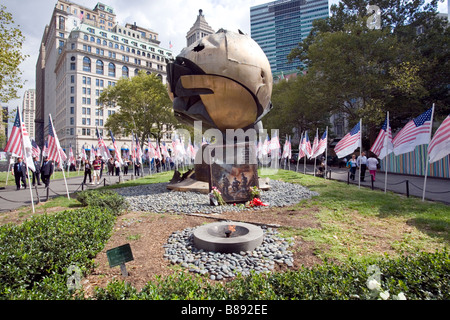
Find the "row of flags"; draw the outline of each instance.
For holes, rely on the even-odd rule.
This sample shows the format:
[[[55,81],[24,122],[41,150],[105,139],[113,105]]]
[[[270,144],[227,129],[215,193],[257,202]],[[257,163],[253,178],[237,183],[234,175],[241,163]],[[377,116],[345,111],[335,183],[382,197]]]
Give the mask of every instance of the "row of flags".
[[[435,162],[450,154],[450,115],[446,117],[432,138],[432,126],[434,110],[434,106],[407,123],[393,138],[392,131],[389,121],[389,113],[387,113],[386,118],[375,141],[370,149],[378,158],[382,159],[392,152],[397,155],[413,152],[417,145],[428,144],[427,162],[431,163]],[[361,119],[338,143],[335,147],[335,152],[338,158],[342,158],[351,153],[360,146],[361,140]]]

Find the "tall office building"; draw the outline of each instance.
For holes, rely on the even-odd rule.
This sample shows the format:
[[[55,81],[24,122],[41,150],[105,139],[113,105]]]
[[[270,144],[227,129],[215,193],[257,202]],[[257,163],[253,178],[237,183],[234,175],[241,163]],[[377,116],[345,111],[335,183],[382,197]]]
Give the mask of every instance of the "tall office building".
[[[34,89],[30,89],[25,91],[23,98],[22,107],[22,120],[25,125],[30,136],[30,137],[34,139],[35,135],[35,105],[36,107],[35,98],[35,91]]]
[[[66,0],[57,0],[49,25],[45,29],[42,39],[39,56],[36,66],[36,140],[41,147],[48,133],[48,118],[51,113],[55,128],[62,147],[66,149],[71,145],[78,155],[82,147],[89,150],[92,145],[97,146],[96,126],[106,136],[103,130],[108,116],[115,113],[121,106],[110,106],[100,109],[98,99],[102,91],[109,86],[114,86],[118,80],[124,77],[132,77],[142,70],[148,74],[155,73],[164,84],[166,80],[166,59],[172,58],[172,52],[159,46],[158,34],[154,31],[132,24],[118,25],[114,9],[101,3],[97,3],[94,8],[90,9]],[[117,138],[118,148],[130,146],[131,137]]]
[[[196,20],[191,28],[187,33],[186,37],[187,41],[187,46],[188,46],[206,36],[214,33],[214,31],[209,25],[206,21],[206,20],[203,14],[203,10],[201,8],[200,10]]]
[[[312,27],[312,22],[317,19],[325,18],[329,16],[328,0],[279,0],[251,7],[250,11],[251,36],[260,46],[265,53],[270,63],[274,78],[292,73],[297,73],[301,62],[288,63],[287,56],[293,48],[297,47],[300,42],[307,37]]]

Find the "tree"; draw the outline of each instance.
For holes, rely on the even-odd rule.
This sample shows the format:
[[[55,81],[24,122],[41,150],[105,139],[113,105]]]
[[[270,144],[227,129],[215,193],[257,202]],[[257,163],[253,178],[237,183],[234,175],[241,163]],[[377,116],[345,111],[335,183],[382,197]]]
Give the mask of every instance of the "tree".
[[[21,83],[21,76],[22,72],[19,70],[19,66],[28,56],[21,53],[22,45],[25,38],[18,27],[14,26],[14,21],[12,15],[6,11],[6,7],[0,4],[0,101],[6,102],[10,100],[19,98],[16,92],[23,87],[23,83]]]
[[[421,114],[426,106],[430,107],[432,102],[441,107],[439,112],[448,113],[448,88],[449,28],[444,26],[444,22],[436,18],[437,0],[426,3],[422,0],[405,1],[401,0],[381,0],[376,3],[381,12],[380,29],[373,29],[368,26],[368,0],[342,0],[339,4],[331,6],[332,16],[328,18],[314,21],[311,34],[288,55],[289,60],[300,59],[308,73],[309,86],[314,87],[328,105],[323,111],[345,114],[351,126],[362,117],[365,133],[369,132],[370,144],[374,140],[387,111],[391,111],[391,125],[399,127],[409,116]],[[426,31],[421,36],[416,32],[420,26]],[[446,70],[440,70],[439,66],[447,66]]]
[[[165,86],[155,74],[147,74],[141,70],[137,75],[131,78],[123,78],[118,81],[115,86],[108,87],[100,96],[99,101],[103,108],[107,106],[120,106],[120,110],[109,116],[106,122],[105,127],[110,130],[116,135],[129,136],[132,132],[137,135],[140,141],[147,141],[148,138],[154,138],[160,141],[165,126],[166,129],[179,126],[178,122],[173,114],[172,105]]]

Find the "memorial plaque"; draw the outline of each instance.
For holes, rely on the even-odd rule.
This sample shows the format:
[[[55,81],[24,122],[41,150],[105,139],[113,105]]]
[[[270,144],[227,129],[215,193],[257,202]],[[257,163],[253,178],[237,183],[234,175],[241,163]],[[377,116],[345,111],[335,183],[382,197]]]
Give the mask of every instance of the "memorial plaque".
[[[113,267],[124,264],[127,262],[134,260],[131,249],[130,244],[126,244],[121,246],[111,249],[106,252],[108,260],[110,267]]]
[[[221,192],[223,200],[227,203],[244,203],[252,199],[251,196],[250,188],[255,186],[259,188],[259,182],[257,168],[256,157],[253,144],[246,143],[241,145],[232,145],[214,146],[214,151],[216,156],[212,156],[212,162],[210,166],[210,177],[209,186],[211,191],[214,186]],[[216,157],[219,152],[220,157]]]

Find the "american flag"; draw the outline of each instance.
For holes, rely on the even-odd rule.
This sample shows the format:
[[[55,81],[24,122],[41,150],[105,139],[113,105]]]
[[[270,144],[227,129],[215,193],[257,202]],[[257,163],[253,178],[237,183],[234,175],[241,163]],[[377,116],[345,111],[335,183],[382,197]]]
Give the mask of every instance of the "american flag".
[[[403,154],[414,151],[415,147],[422,144],[427,144],[430,142],[431,122],[433,111],[433,107],[417,117],[407,123],[397,134],[393,140],[393,150],[395,155]]]
[[[136,158],[137,158],[142,162],[143,153],[140,145],[139,140],[137,136],[137,135],[135,136],[136,142]]]
[[[90,162],[93,162],[94,161],[97,154],[95,150],[93,145],[91,145],[90,158]]]
[[[148,155],[149,159],[152,159],[156,157],[156,150],[154,146],[151,142],[150,138],[148,138]]]
[[[48,156],[48,142],[47,139],[44,143],[44,149],[43,147],[42,153],[43,157],[44,157]]]
[[[41,153],[41,150],[37,144],[34,139],[31,139],[32,148],[33,156],[34,157],[35,157],[39,158]]]
[[[74,164],[75,166],[76,162],[74,155],[73,150],[71,146],[71,143],[69,146],[69,162],[70,164]]]
[[[277,134],[277,130],[276,130],[270,141],[269,149],[270,151],[271,156],[274,157],[277,155],[280,156],[281,150],[281,146],[279,142],[279,139]]]
[[[87,159],[87,157],[84,146],[83,146],[81,150],[81,159],[84,161],[88,160]]]
[[[327,136],[327,129],[323,134],[316,147],[313,151],[312,157],[315,158],[321,154],[326,150],[328,137]]]
[[[22,158],[29,168],[33,171],[35,171],[34,163],[32,157],[33,153],[32,149],[32,145],[27,131],[25,125],[21,120],[20,115],[19,108],[17,108],[16,116],[11,132],[10,136],[4,149],[4,151],[9,152],[17,156]],[[25,149],[25,155],[23,152]]]
[[[115,152],[116,157],[120,164],[123,165],[123,162],[120,151],[117,146],[112,132],[110,129],[110,134],[113,144]]]
[[[49,123],[48,127],[49,132],[48,137],[48,160],[52,160],[57,163],[58,163],[61,169],[62,169],[62,162],[65,160],[61,157],[63,153],[65,157],[65,154],[60,146],[60,144],[56,133],[53,124],[52,119],[50,114],[49,117]]]
[[[104,157],[102,158],[107,159],[111,158],[111,155],[108,148],[105,143],[98,129],[99,128],[96,128],[96,132],[98,140],[98,146],[99,150],[98,151],[98,155]]]
[[[441,159],[450,153],[450,114],[442,123],[434,135],[431,141],[428,146],[428,154],[430,163],[435,162]]]
[[[343,137],[336,145],[334,149],[335,152],[338,158],[342,158],[353,152],[358,147],[360,143],[361,133],[360,122],[358,122],[352,129],[352,130]]]
[[[311,144],[308,136],[308,132],[306,131],[301,143],[301,147],[303,150],[305,154],[308,158],[311,158],[312,153]]]
[[[163,157],[167,157],[165,158],[169,157],[169,153],[166,147],[165,141],[164,143],[163,141],[161,148],[161,154],[165,156]]]
[[[301,145],[301,144],[303,140],[303,132],[300,139],[299,151],[298,160],[304,157],[305,155],[305,153]]]
[[[134,133],[132,133],[131,146],[131,159],[133,163],[135,162],[136,158],[136,151],[135,140]]]
[[[313,142],[311,154],[311,158],[315,158],[316,157],[315,154],[316,150],[318,146],[319,140],[318,135],[318,131],[317,129],[316,134]]]
[[[390,124],[388,128],[388,119],[386,116],[386,120],[385,120],[381,129],[375,141],[370,150],[372,152],[379,158],[382,159],[388,154],[392,152],[393,152],[392,135],[392,131],[390,126]],[[388,150],[386,150],[386,138],[387,140],[387,146]],[[389,153],[386,152],[389,150]]]

